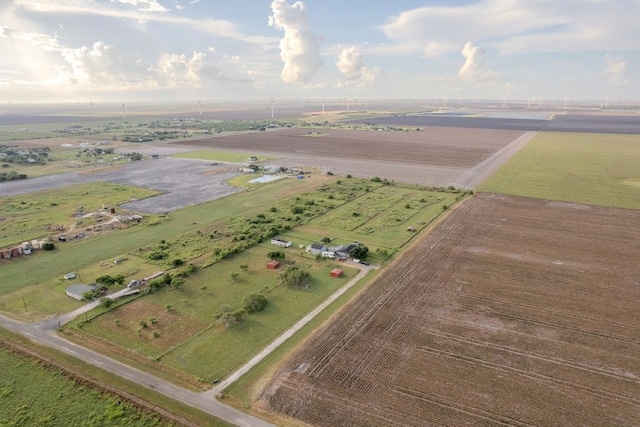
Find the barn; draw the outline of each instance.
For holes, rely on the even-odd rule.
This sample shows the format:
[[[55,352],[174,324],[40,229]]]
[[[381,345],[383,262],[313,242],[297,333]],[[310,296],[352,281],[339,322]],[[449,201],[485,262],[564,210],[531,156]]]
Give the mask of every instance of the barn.
[[[270,269],[274,269],[274,270],[279,268],[280,264],[280,262],[276,260],[272,260],[274,261],[270,261],[267,265],[267,268]]]
[[[334,269],[330,272],[330,276],[333,277],[339,278],[343,276],[343,270],[341,269]]]

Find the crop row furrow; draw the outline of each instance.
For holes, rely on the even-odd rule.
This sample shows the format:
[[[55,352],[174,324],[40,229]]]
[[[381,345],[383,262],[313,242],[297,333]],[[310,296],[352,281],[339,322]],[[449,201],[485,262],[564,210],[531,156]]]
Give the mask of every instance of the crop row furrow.
[[[605,397],[612,400],[619,401],[623,401],[636,406],[640,406],[640,399],[624,395],[600,388],[594,387],[555,377],[511,366],[457,353],[447,351],[428,346],[422,346],[417,350],[427,353],[456,360],[460,362],[483,367],[507,373],[513,373],[520,376],[534,380],[558,384],[568,387],[571,390],[579,390],[597,396]]]

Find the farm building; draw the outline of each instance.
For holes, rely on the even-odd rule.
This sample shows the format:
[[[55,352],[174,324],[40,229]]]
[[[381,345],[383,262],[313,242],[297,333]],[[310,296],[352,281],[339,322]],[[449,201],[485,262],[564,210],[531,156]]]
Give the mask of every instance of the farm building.
[[[326,246],[320,243],[314,243],[311,245],[307,246],[306,250],[312,254],[313,255],[318,255],[322,253],[324,251],[326,251]]]
[[[271,261],[267,264],[267,268],[270,269],[274,269],[274,270],[279,268],[281,262],[274,260],[272,261]]]
[[[278,246],[284,248],[290,247],[292,244],[292,242],[279,239],[271,239],[271,244],[273,244]]]
[[[75,272],[71,272],[66,274],[62,277],[67,280],[75,279],[76,278],[76,274]]]
[[[336,250],[335,252],[337,256],[344,257],[344,258],[349,257],[350,252],[358,246],[356,243],[352,243],[347,245],[343,245]]]
[[[84,292],[96,290],[98,288],[92,284],[88,285],[82,284],[75,284],[68,287],[65,291],[66,295],[79,301],[82,301],[83,299],[82,295]]]
[[[334,269],[330,272],[330,276],[333,277],[339,278],[343,276],[343,270],[341,269]]]

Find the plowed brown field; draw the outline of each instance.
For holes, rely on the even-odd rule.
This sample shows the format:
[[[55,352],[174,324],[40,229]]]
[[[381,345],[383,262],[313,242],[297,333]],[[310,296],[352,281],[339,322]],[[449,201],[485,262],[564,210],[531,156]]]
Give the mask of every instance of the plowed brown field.
[[[175,144],[222,149],[253,150],[282,153],[294,153],[302,155],[313,155],[405,163],[467,168],[476,165],[521,135],[522,131],[487,129],[473,129],[428,127],[418,131],[407,132],[399,131],[370,131],[292,128],[214,137],[196,141],[182,141]]]
[[[420,240],[400,259],[385,270],[363,295],[348,305],[334,321],[314,335],[281,369],[262,391],[257,405],[317,426],[430,426],[640,426],[640,262],[640,211],[583,206],[521,198],[481,194],[459,206],[431,234]]]

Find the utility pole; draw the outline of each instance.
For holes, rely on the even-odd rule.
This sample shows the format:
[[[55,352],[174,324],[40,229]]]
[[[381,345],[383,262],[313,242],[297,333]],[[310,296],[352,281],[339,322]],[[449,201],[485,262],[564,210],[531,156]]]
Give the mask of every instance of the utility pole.
[[[24,297],[23,295],[22,300],[24,307],[25,312],[28,312],[26,303]]]

